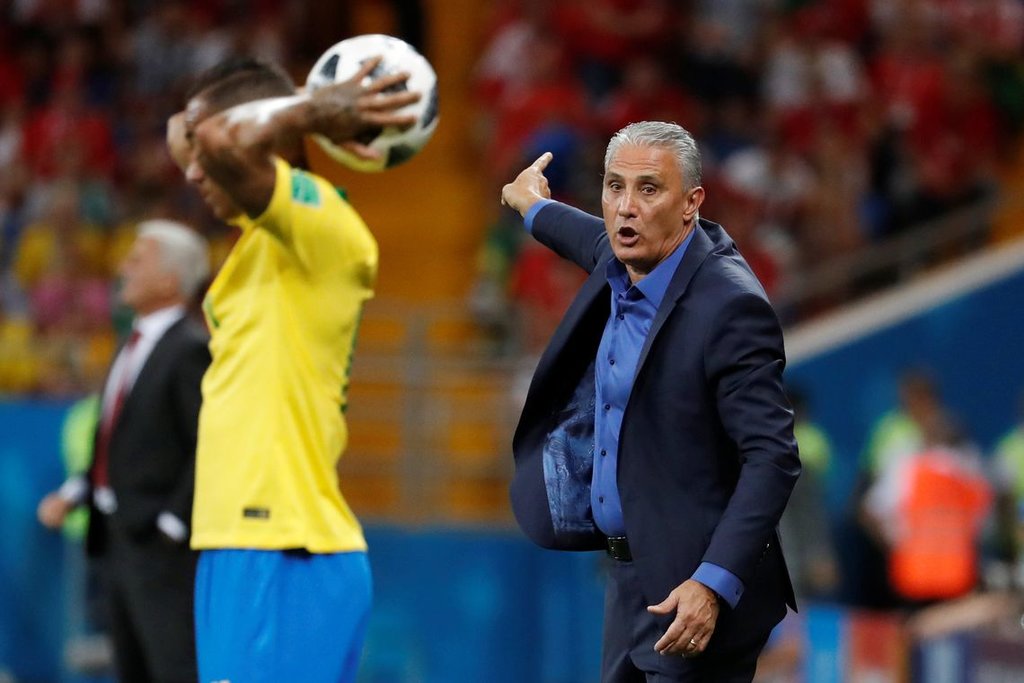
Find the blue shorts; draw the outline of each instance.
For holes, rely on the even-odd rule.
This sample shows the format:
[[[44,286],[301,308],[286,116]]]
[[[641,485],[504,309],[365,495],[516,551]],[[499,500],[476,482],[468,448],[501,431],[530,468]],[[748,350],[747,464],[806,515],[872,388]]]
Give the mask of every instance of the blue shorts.
[[[199,683],[227,681],[234,683],[279,683],[286,681],[343,683],[355,680],[370,611],[372,584],[368,559],[364,552],[313,554],[302,551],[272,551],[237,549],[202,550],[196,573],[195,610]]]

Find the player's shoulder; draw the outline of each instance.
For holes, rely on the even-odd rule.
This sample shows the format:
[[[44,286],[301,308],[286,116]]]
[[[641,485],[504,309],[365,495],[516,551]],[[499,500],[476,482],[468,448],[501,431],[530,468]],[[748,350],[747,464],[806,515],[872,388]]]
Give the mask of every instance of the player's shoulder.
[[[205,346],[209,343],[210,337],[208,329],[200,322],[191,316],[187,316],[185,326],[187,338],[191,344]]]
[[[167,329],[165,336],[172,341],[176,341],[182,349],[188,349],[199,346],[206,347],[209,341],[209,334],[205,326],[203,325],[190,314],[186,314]]]
[[[314,210],[320,210],[333,211],[341,209],[347,202],[343,191],[335,187],[327,180],[321,176],[311,171],[288,165],[286,178],[291,202],[296,205]]]

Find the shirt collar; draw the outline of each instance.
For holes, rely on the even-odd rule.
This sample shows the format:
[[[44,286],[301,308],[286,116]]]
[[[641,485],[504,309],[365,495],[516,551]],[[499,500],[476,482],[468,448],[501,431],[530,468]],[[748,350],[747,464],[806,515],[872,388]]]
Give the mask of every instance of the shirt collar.
[[[697,229],[696,224],[685,240],[666,258],[661,262],[645,277],[634,288],[657,308],[660,306],[671,281]],[[624,265],[614,257],[606,264],[606,277],[614,292],[620,294],[627,292],[632,286]]]
[[[181,305],[172,305],[158,310],[137,318],[133,324],[133,329],[138,331],[141,338],[159,338],[170,327],[185,315],[185,307]]]

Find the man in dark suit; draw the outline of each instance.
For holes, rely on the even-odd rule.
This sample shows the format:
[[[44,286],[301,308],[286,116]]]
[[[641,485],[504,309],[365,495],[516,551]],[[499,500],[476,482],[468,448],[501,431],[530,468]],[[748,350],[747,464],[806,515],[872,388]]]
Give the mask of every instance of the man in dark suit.
[[[780,326],[760,284],[722,227],[698,216],[703,197],[698,148],[689,133],[675,124],[645,122],[628,126],[613,136],[606,154],[602,201],[604,221],[550,199],[543,171],[552,157],[546,153],[502,190],[502,201],[522,214],[534,238],[591,273],[565,315],[537,366],[513,442],[516,470],[510,493],[514,512],[525,533],[543,547],[573,550],[605,549],[613,559],[606,592],[602,674],[603,681],[693,681],[727,683],[752,680],[763,644],[795,599],[775,529],[800,470],[791,411],[783,391],[784,350]]]
[[[121,300],[136,313],[131,335],[115,357],[104,388],[94,447],[94,459],[87,476],[72,478],[39,504],[39,519],[47,526],[57,529],[74,506],[89,504],[91,512],[86,548],[90,557],[101,558],[109,602],[109,621],[118,676],[121,681],[185,682],[197,680],[192,606],[196,557],[188,542],[192,502],[197,425],[201,400],[200,381],[210,361],[206,332],[187,315],[188,304],[209,276],[208,255],[204,240],[187,227],[164,219],[141,223],[137,239],[121,267]]]

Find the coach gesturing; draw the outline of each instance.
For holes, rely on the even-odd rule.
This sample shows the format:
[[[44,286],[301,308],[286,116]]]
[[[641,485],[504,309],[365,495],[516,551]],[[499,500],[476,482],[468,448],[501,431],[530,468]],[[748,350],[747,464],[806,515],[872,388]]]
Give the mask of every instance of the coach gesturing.
[[[543,171],[551,157],[546,153],[502,190],[502,201],[522,214],[533,237],[591,274],[565,315],[537,367],[513,442],[516,470],[511,490],[513,510],[526,535],[544,547],[573,550],[604,549],[613,559],[606,595],[602,672],[603,681],[693,681],[727,683],[751,680],[768,634],[795,599],[775,529],[800,470],[790,408],[783,390],[784,347],[780,326],[761,286],[723,228],[697,215],[703,199],[698,148],[689,133],[675,124],[644,122],[626,127],[611,138],[606,154],[602,198],[604,221],[550,199]]]

